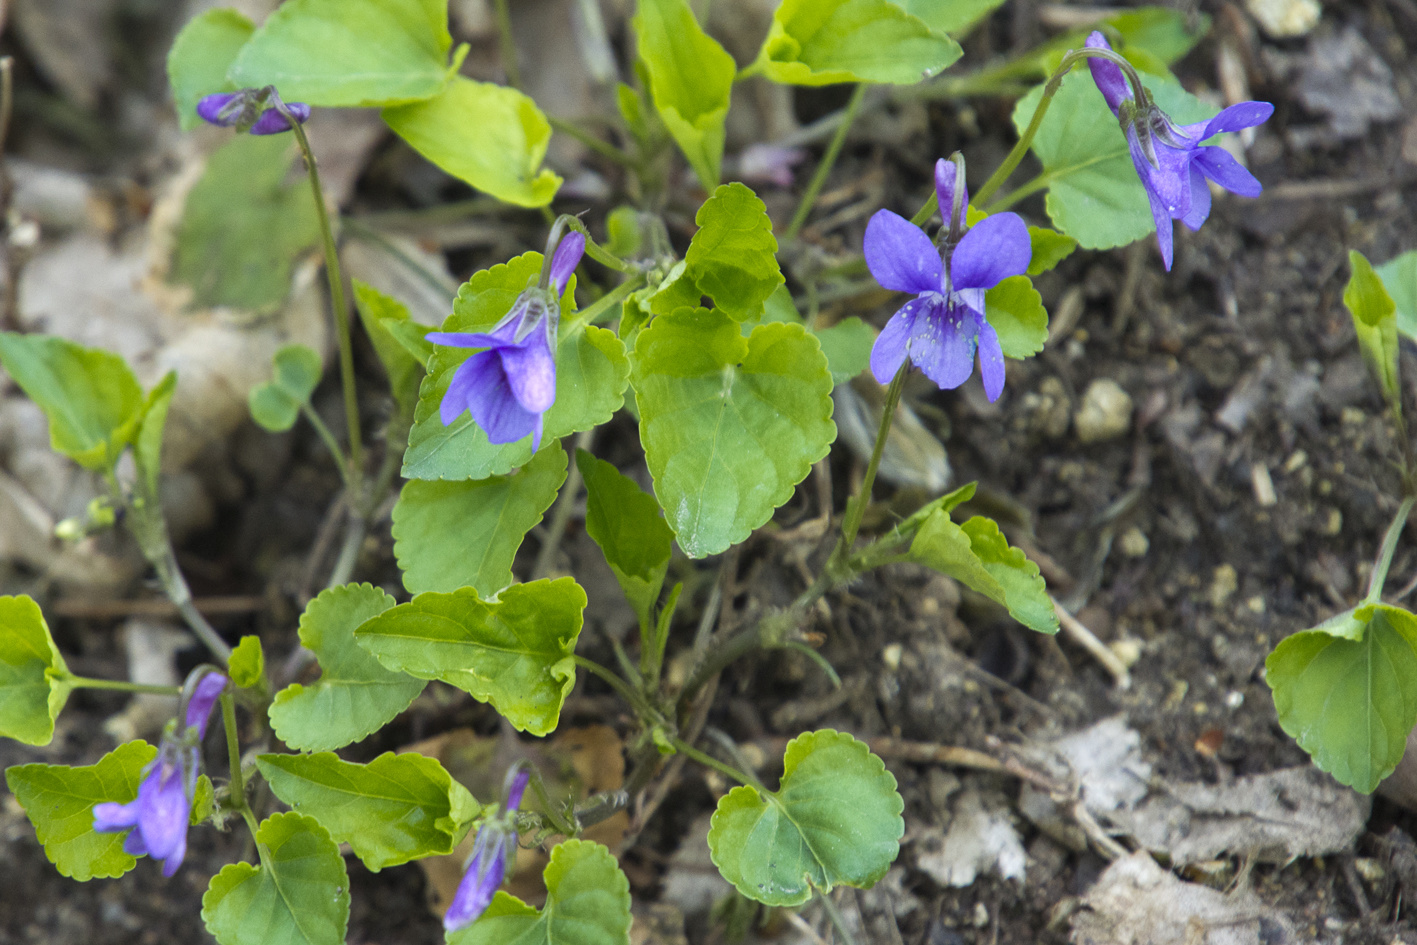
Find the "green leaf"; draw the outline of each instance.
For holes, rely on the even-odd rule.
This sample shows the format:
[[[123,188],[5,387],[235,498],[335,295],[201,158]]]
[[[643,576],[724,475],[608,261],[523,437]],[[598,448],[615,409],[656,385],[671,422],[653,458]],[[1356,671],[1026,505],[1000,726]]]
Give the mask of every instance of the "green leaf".
[[[1109,248],[1140,239],[1155,231],[1147,196],[1132,164],[1124,134],[1087,70],[1080,68],[1065,76],[1031,146],[1043,166],[1042,181],[1049,187],[1046,208],[1055,226],[1087,248]],[[1146,76],[1143,82],[1161,107],[1178,125],[1209,119],[1215,112],[1172,81]],[[1019,101],[1012,116],[1020,135],[1029,123],[1042,96],[1043,86],[1039,86]]]
[[[437,346],[428,363],[428,377],[424,380],[402,471],[407,479],[479,479],[502,474],[530,460],[531,438],[494,446],[466,410],[449,426],[443,426],[438,409],[456,371],[473,352],[463,348]],[[561,299],[561,324],[558,337],[556,400],[543,417],[543,443],[607,422],[622,405],[630,371],[623,343],[610,331],[587,325],[574,317],[574,280]],[[460,290],[452,314],[441,329],[450,332],[486,332],[502,320],[526,287],[534,282],[541,269],[541,253],[526,253],[503,265],[477,272]]]
[[[86,348],[57,337],[3,332],[0,336],[0,362],[12,378],[41,409],[48,420],[52,448],[93,471],[110,469],[136,434],[143,415],[144,393],[122,356],[107,351]]]
[[[280,348],[273,357],[273,379],[253,387],[248,396],[249,408],[254,421],[268,431],[277,432],[288,430],[295,424],[301,407],[306,404],[321,378],[323,365],[320,356],[313,350],[301,344],[289,344]]]
[[[1417,250],[1405,253],[1378,267],[1376,271],[1394,304],[1399,332],[1410,338],[1417,338]]]
[[[0,596],[0,735],[33,745],[46,745],[52,740],[55,720],[62,709],[72,688],[72,676],[54,643],[39,607],[29,596]]]
[[[1204,15],[1199,16],[1160,6],[1149,6],[1117,13],[1106,18],[1103,22],[1115,28],[1121,35],[1129,55],[1138,47],[1166,65],[1170,65],[1185,56],[1209,30],[1210,18]]]
[[[349,917],[349,882],[337,844],[314,819],[295,812],[272,814],[255,833],[261,866],[243,862],[226,865],[211,881],[202,901],[202,917],[207,929],[221,945],[343,945]]]
[[[205,307],[228,306],[251,311],[270,310],[284,300],[290,289],[292,266],[301,253],[319,241],[319,223],[306,181],[285,184],[292,157],[291,137],[237,135],[209,158],[202,177],[187,196],[172,258],[171,278],[174,283],[192,288],[194,304]]]
[[[977,22],[1002,4],[1003,0],[892,0],[895,4],[926,23],[934,32],[955,35],[964,33]]]
[[[1266,661],[1266,681],[1271,687],[1280,725],[1313,759],[1316,764],[1344,784],[1370,794],[1402,759],[1408,735],[1417,718],[1417,617],[1401,609],[1378,603],[1359,607],[1344,624],[1342,636],[1326,632],[1326,625],[1293,634],[1279,643]]]
[[[837,433],[832,419],[831,376],[818,342],[802,326],[780,323],[758,325],[745,340],[736,322],[721,312],[682,309],[656,318],[636,341],[633,378],[640,414],[640,430],[657,497],[683,550],[693,558],[717,553],[742,540],[771,517],[773,510],[787,500],[815,462],[825,456]]]
[[[1048,337],[1048,315],[1040,297],[1028,276],[1015,276],[1003,280],[986,293],[986,318],[998,335],[1003,353],[1009,358],[1024,359],[1042,351]]]
[[[243,48],[229,71],[236,88],[274,85],[286,102],[302,102],[318,107],[384,106],[430,98],[443,89],[450,71],[446,56],[451,45],[445,0],[289,0],[278,7]]]
[[[258,685],[264,680],[264,655],[259,636],[247,635],[242,637],[230,656],[227,669],[229,677],[238,688],[250,688]]]
[[[852,315],[825,329],[814,332],[826,357],[834,385],[845,383],[863,372],[869,365],[870,353],[876,337],[875,330],[859,318]]]
[[[500,890],[482,916],[472,924],[446,936],[447,945],[626,945],[630,942],[631,904],[629,881],[608,849],[600,844],[582,840],[566,840],[553,849],[543,876],[547,892],[546,904],[540,912]]]
[[[584,450],[577,450],[576,461],[585,482],[587,493],[585,521],[586,532],[600,547],[612,571],[643,626],[653,626],[652,613],[662,587],[671,553],[674,535],[664,520],[657,502],[611,464],[596,458]]]
[[[1031,260],[1026,273],[1029,277],[1034,277],[1055,267],[1077,247],[1078,241],[1074,238],[1045,227],[1028,226],[1032,253]]]
[[[294,809],[313,817],[338,842],[347,842],[371,872],[430,855],[449,855],[481,807],[462,785],[453,780],[438,761],[415,753],[399,754],[385,753],[367,764],[347,763],[328,751],[313,755],[263,754],[256,761],[275,795]]]
[[[1019,549],[1011,547],[992,520],[977,516],[960,525],[951,521],[948,509],[941,508],[930,515],[916,533],[909,551],[909,559],[955,578],[967,586],[1006,607],[1013,618],[1033,630],[1050,634],[1057,632],[1058,622],[1055,610],[1037,566]]]
[[[434,346],[423,338],[429,328],[412,321],[407,307],[399,301],[356,279],[353,284],[356,307],[362,323],[389,378],[391,394],[405,414],[411,414],[417,404],[419,387],[425,372],[424,366]],[[421,358],[409,350],[409,343],[426,352]]]
[[[147,500],[156,501],[158,496],[158,481],[161,469],[161,450],[166,421],[177,382],[176,371],[169,371],[148,395],[136,436],[133,441],[134,459]]]
[[[780,789],[765,796],[752,787],[738,786],[718,801],[708,839],[712,859],[724,877],[745,896],[771,906],[796,906],[810,899],[815,889],[828,894],[837,884],[867,889],[884,876],[897,855],[904,830],[903,801],[882,761],[851,735],[828,729],[797,736],[787,746]]]
[[[237,87],[227,79],[227,72],[239,52],[255,31],[255,25],[241,13],[231,8],[210,9],[186,23],[176,38],[167,58],[167,69],[181,130],[189,131],[203,123],[196,111],[197,102],[207,94],[234,91]]]
[[[350,584],[325,590],[308,605],[299,622],[300,642],[316,654],[321,668],[321,678],[307,686],[295,683],[277,693],[268,713],[275,733],[290,746],[309,752],[335,749],[367,737],[408,707],[424,687],[424,681],[385,668],[355,643],[354,630],[364,622],[396,605],[395,599],[369,584]]]
[[[489,596],[512,582],[512,562],[527,532],[539,522],[565,480],[568,460],[565,451],[553,440],[514,473],[477,480],[450,482],[411,480],[405,483],[392,513],[395,556],[403,573],[404,586],[413,594],[429,591],[450,592],[468,585]]]
[[[697,307],[703,294],[713,299],[715,307],[740,321],[762,317],[765,302],[784,281],[776,256],[778,245],[772,233],[772,224],[763,202],[745,185],[735,182],[719,186],[697,212],[696,221],[699,227],[693,237],[685,258],[685,270],[671,291],[664,293],[667,301],[656,305],[656,311],[666,311],[682,306]]]
[[[94,765],[79,767],[38,764],[9,767],[5,773],[7,784],[33,824],[46,855],[62,875],[80,881],[121,876],[136,865],[136,858],[122,851],[127,832],[99,833],[93,830],[93,807],[100,802],[128,803],[135,800],[144,767],[155,758],[158,749],[140,740],[131,740],[104,756]]]
[[[753,66],[775,82],[813,86],[847,82],[866,82],[911,85],[933,76],[957,60],[963,53],[957,43],[906,10],[935,6],[922,0],[898,4],[885,0],[784,0],[774,15],[773,24]]]
[[[365,622],[356,632],[357,641],[389,668],[427,679],[437,679],[466,691],[480,701],[491,703],[515,728],[540,736],[556,728],[560,710],[575,681],[574,651],[586,602],[585,593],[571,577],[507,586],[495,598],[482,600],[474,588],[463,588],[450,594],[428,592]]]
[[[1356,251],[1349,251],[1349,259],[1352,273],[1344,291],[1343,302],[1350,312],[1364,359],[1388,402],[1400,411],[1401,394],[1398,373],[1398,328],[1395,304],[1378,275],[1365,257]]]
[[[431,162],[458,179],[507,203],[527,207],[539,207],[550,203],[563,180],[550,170],[541,168],[551,133],[550,123],[532,99],[514,89],[456,76],[434,99],[384,109],[382,115],[388,126]]]
[[[656,110],[705,188],[715,188],[719,183],[725,136],[725,121],[736,71],[734,60],[718,42],[703,32],[686,0],[640,0],[633,24],[638,43],[639,55],[649,75],[650,91]]]

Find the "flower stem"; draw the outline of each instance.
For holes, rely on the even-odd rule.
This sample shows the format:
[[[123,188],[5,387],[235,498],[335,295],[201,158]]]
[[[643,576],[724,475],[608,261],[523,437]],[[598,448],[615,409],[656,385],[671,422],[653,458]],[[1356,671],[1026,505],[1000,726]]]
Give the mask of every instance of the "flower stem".
[[[857,115],[868,88],[867,83],[859,83],[854,89],[841,121],[811,180],[783,237],[784,241],[795,239],[803,226],[824,184],[838,157],[848,133]]]
[[[580,470],[573,453],[570,457],[568,473],[554,512],[536,559],[532,573],[533,581],[549,576],[555,555],[573,512],[582,482]],[[594,428],[578,434],[574,448],[589,450],[594,434]]]
[[[172,696],[180,696],[182,691],[181,687],[163,685],[145,684],[116,680],[107,680],[76,676],[71,676],[67,681],[73,688],[84,688]]]
[[[233,695],[229,689],[221,694],[220,699],[225,737],[227,742],[229,765],[229,798],[245,820],[254,840],[258,829],[258,824],[247,800],[241,765],[241,755]]]
[[[344,292],[342,274],[332,228],[319,177],[317,164],[303,127],[299,122],[289,120],[307,167],[322,238],[331,300],[333,319],[337,337],[341,375],[348,429],[349,447],[347,484],[352,494],[358,495],[362,482],[363,454],[349,314]]]
[[[635,168],[636,162],[633,157],[621,149],[592,134],[573,122],[566,119],[548,116],[548,120],[553,129],[565,133],[598,154],[624,167]]]
[[[1137,101],[1141,102],[1147,94],[1133,66],[1123,57],[1110,49],[1084,48],[1069,51],[1062,59],[1059,66],[1050,77],[1028,126],[1019,140],[1000,165],[974,196],[977,205],[983,208],[998,188],[1004,183],[1017,167],[1028,150],[1065,75],[1078,63],[1088,58],[1101,58],[1112,62],[1120,67],[1126,75],[1133,89]]]
[[[494,0],[501,56],[508,83],[512,88],[520,90],[522,84],[514,39],[511,27],[508,0]]]
[[[573,656],[575,663],[603,680],[631,705],[647,726],[652,722],[653,712],[640,694],[615,672],[597,662],[577,654]]]
[[[833,565],[844,564],[857,537],[865,508],[869,503],[874,482],[888,438],[894,415],[902,393],[904,381],[911,363],[905,360],[887,390],[881,422],[870,459],[858,493],[847,503],[840,540],[824,572],[830,571]]]
[[[844,945],[857,945],[857,941],[846,924],[844,917],[833,901],[829,893],[818,891],[818,898],[831,923],[842,939]]]
[[[347,486],[349,482],[349,463],[340,446],[330,430],[307,400],[300,405],[300,412],[310,424],[331,454],[336,463],[342,480]]]
[[[1409,495],[1403,501],[1386,533],[1373,569],[1367,594],[1364,600],[1364,604],[1379,602],[1383,590],[1399,538],[1417,501],[1417,497]]]

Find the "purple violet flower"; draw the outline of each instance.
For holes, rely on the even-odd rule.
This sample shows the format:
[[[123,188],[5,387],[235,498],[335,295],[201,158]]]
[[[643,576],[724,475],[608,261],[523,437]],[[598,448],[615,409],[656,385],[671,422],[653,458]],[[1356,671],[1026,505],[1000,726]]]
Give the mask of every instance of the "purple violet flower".
[[[163,875],[170,878],[181,865],[186,849],[186,837],[200,766],[200,742],[205,733],[213,706],[227,684],[227,677],[217,672],[208,672],[197,681],[188,700],[182,727],[178,732],[176,720],[164,732],[157,757],[145,770],[136,800],[126,804],[111,802],[96,804],[93,809],[94,830],[100,832],[131,830],[123,845],[124,851],[133,856],[149,855],[163,862]]]
[[[196,107],[197,115],[208,123],[224,127],[234,127],[254,135],[271,135],[289,131],[293,127],[276,106],[279,99],[273,87],[268,86],[260,89],[245,89],[235,92],[210,94],[200,99]],[[303,124],[311,115],[311,107],[303,102],[281,103],[297,123]]]
[[[506,316],[487,333],[431,332],[425,337],[434,344],[482,349],[458,366],[440,406],[440,418],[447,427],[466,409],[494,445],[514,442],[531,434],[533,451],[540,449],[544,414],[554,403],[556,391],[555,351],[559,321],[559,299],[584,252],[585,236],[573,230],[558,243],[549,268],[550,287],[531,287],[521,293]]]
[[[527,768],[518,766],[510,773],[506,791],[506,801],[502,812],[487,819],[480,828],[474,842],[474,849],[465,866],[465,874],[444,917],[445,929],[450,933],[475,922],[487,908],[505,877],[509,851],[515,852],[516,841],[515,816],[531,774]]]
[[[1232,105],[1207,121],[1178,126],[1151,101],[1139,105],[1118,64],[1094,57],[1087,59],[1093,79],[1122,126],[1136,171],[1149,199],[1162,258],[1169,272],[1173,261],[1172,219],[1178,219],[1195,232],[1211,213],[1211,196],[1207,179],[1240,196],[1257,197],[1263,189],[1261,183],[1223,148],[1201,144],[1217,133],[1237,131],[1260,125],[1274,113],[1271,103],[1252,101]],[[1111,49],[1101,31],[1094,31],[1085,42],[1088,48]]]
[[[976,350],[985,391],[990,401],[998,399],[1004,384],[1004,360],[999,338],[985,316],[985,292],[1007,277],[1025,273],[1031,258],[1030,238],[1023,220],[1012,212],[993,214],[969,229],[952,249],[947,248],[948,264],[922,229],[889,210],[879,210],[869,222],[864,241],[865,258],[872,274],[884,288],[918,294],[892,316],[871,350],[871,368],[878,382],[888,385],[908,356],[940,389],[956,389],[972,375]],[[960,219],[952,221],[956,175],[954,163],[940,159],[935,168],[937,198],[945,223],[942,234],[961,231],[968,204],[967,192],[961,193]]]

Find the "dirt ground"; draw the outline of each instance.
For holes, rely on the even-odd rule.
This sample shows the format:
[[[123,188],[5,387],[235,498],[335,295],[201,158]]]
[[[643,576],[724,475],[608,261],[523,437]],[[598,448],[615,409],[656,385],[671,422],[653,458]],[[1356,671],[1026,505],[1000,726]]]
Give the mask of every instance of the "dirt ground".
[[[710,718],[774,779],[783,740],[807,728],[834,727],[873,741],[900,783],[908,830],[897,865],[877,889],[839,900],[867,941],[933,944],[1058,942],[1417,942],[1409,903],[1417,893],[1417,818],[1398,804],[1315,787],[1320,811],[1355,828],[1340,841],[1298,852],[1321,831],[1296,825],[1313,797],[1288,795],[1295,824],[1238,801],[1207,810],[1185,801],[1192,839],[1206,820],[1238,819],[1241,839],[1192,858],[1171,850],[1184,893],[1155,878],[1173,921],[1108,907],[1109,860],[1138,849],[1145,818],[1095,816],[1106,842],[1080,840],[1077,816],[1039,816],[1019,771],[1068,782],[1039,747],[1113,717],[1139,792],[1127,805],[1234,786],[1308,761],[1277,724],[1262,665],[1274,643],[1359,600],[1382,532],[1397,505],[1393,442],[1341,301],[1350,248],[1379,263],[1417,246],[1417,11],[1411,0],[1329,1],[1309,34],[1280,40],[1257,30],[1242,5],[1206,0],[1179,6],[1215,17],[1214,32],[1175,67],[1188,89],[1218,89],[1226,61],[1277,111],[1248,147],[1248,165],[1267,188],[1257,201],[1223,197],[1199,234],[1178,227],[1175,270],[1163,271],[1152,240],[1110,252],[1079,251],[1037,283],[1054,319],[1047,351],[1010,369],[1003,398],[989,405],[975,382],[950,393],[913,385],[906,397],[945,444],[957,483],[979,479],[975,510],[995,515],[1042,566],[1052,592],[1132,665],[1126,689],[1075,641],[1031,635],[949,581],[909,565],[889,568],[832,597],[816,620],[841,690],[795,653],[750,659],[724,674]],[[172,169],[131,137],[104,133],[104,108],[149,108],[164,123],[159,54],[182,16],[168,3],[65,1],[108,10],[110,67],[89,103],[51,71],[36,27],[0,38],[20,77],[11,155],[82,176],[118,210],[109,238],[144,225],[148,198]],[[300,573],[339,481],[311,437],[256,446],[266,435],[246,428],[236,441],[271,460],[259,475],[240,469],[181,549],[198,596],[236,596],[255,603],[215,620],[229,638],[257,631],[276,660],[294,647]],[[0,792],[0,943],[159,943],[208,941],[197,911],[210,875],[244,851],[242,833],[194,829],[186,864],[170,881],[146,860],[122,880],[68,881],[50,866],[14,798]],[[858,246],[870,211],[918,207],[933,159],[962,148],[979,180],[1012,142],[1009,99],[885,105],[847,146],[805,239],[829,252]],[[688,766],[622,860],[636,892],[637,942],[726,941],[701,908],[716,893],[698,829],[723,784]],[[825,483],[817,476],[735,555],[673,566],[687,586],[675,637],[689,641],[716,580],[724,590],[719,626],[731,626],[795,595],[829,548],[812,529]],[[154,596],[141,580],[84,611],[65,587],[17,561],[0,561],[0,593],[35,593],[51,618],[58,644],[78,672],[118,676],[127,663],[120,600]],[[441,942],[423,874],[413,864],[372,874],[351,857],[351,943]],[[372,150],[347,209],[356,214],[416,208],[466,195],[387,145]],[[103,724],[126,706],[121,696],[80,691],[68,704],[53,745],[39,750],[0,740],[0,767],[32,761],[89,764],[114,745]],[[355,760],[451,730],[498,731],[490,710],[436,685],[385,732],[342,753]],[[626,627],[618,590],[576,522],[557,563],[585,583],[593,604],[582,646],[611,662],[606,636]],[[1046,38],[1051,7],[1011,0],[965,42],[965,66]],[[1131,397],[1131,419],[1116,436],[1084,443],[1071,420],[1097,381],[1112,381]],[[509,238],[533,246],[539,218],[511,212],[500,238],[443,245],[456,278],[499,260]],[[946,838],[973,818],[1003,838],[963,886]],[[628,726],[600,686],[582,679],[561,724]],[[386,520],[362,555],[359,578],[397,587]],[[633,424],[622,416],[597,436],[595,452],[625,467],[638,461]],[[899,299],[871,292],[828,305],[827,317],[862,314],[881,326]],[[863,462],[841,446],[824,469],[838,511]],[[971,749],[1015,767],[997,772],[922,757],[929,745]],[[794,108],[804,124],[842,105],[842,89],[799,92]],[[1394,594],[1417,575],[1417,543],[1402,543],[1388,584]],[[779,915],[755,933],[775,941],[811,941]],[[795,205],[794,193],[763,188],[780,232]],[[909,502],[884,484],[870,525]],[[1195,890],[1217,890],[1218,912],[1185,911]],[[359,358],[376,411],[378,371],[366,342]],[[1245,841],[1258,822],[1279,823],[1280,841]],[[327,380],[316,400],[336,411],[338,393]],[[1043,223],[1041,198],[1015,208]],[[598,221],[614,201],[581,201]],[[1410,345],[1401,368],[1417,378]]]

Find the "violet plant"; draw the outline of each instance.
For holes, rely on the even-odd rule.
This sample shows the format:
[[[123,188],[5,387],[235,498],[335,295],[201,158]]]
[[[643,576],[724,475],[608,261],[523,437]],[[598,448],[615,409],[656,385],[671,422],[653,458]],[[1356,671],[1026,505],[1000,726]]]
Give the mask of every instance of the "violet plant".
[[[235,175],[253,153],[248,135],[291,133],[312,185],[299,246],[322,243],[346,418],[342,439],[309,407],[323,359],[298,345],[276,353],[271,380],[251,392],[252,417],[271,430],[307,423],[341,470],[343,537],[325,589],[303,609],[298,634],[316,679],[276,674],[255,635],[231,645],[195,608],[170,543],[159,500],[162,433],[176,377],[145,392],[119,356],[42,335],[0,334],[3,367],[48,415],[53,446],[109,484],[108,513],[69,529],[80,532],[122,521],[221,672],[200,676],[161,749],[130,741],[89,766],[21,765],[6,777],[58,869],[78,880],[127,873],[147,851],[170,873],[180,865],[188,826],[244,821],[259,861],[227,864],[212,880],[201,907],[206,926],[222,945],[343,942],[350,890],[340,843],[373,870],[451,852],[476,829],[467,875],[445,919],[450,944],[514,941],[616,945],[629,941],[630,887],[611,850],[579,835],[661,782],[668,757],[681,754],[739,784],[719,800],[708,842],[715,865],[742,896],[773,907],[819,902],[850,942],[829,894],[836,886],[870,887],[888,871],[904,831],[903,802],[884,763],[854,736],[824,728],[790,741],[777,790],[703,738],[715,678],[747,655],[792,648],[837,677],[813,645],[817,601],[876,567],[908,560],[953,576],[1035,631],[1056,633],[1059,620],[1038,569],[989,517],[954,518],[975,484],[936,497],[883,532],[857,540],[910,365],[943,389],[969,384],[977,357],[986,396],[1000,398],[1009,360],[1034,356],[1047,340],[1047,311],[1031,280],[1080,245],[1103,249],[1158,232],[1170,267],[1170,219],[1198,225],[1210,200],[1199,174],[1243,194],[1255,189],[1202,139],[1265,118],[1255,106],[1211,118],[1143,47],[1122,49],[1159,70],[1144,81],[1127,57],[1076,35],[971,80],[982,93],[1001,75],[1047,77],[1018,104],[1019,143],[969,204],[962,154],[935,164],[933,190],[911,222],[884,207],[870,221],[861,252],[880,286],[912,295],[879,334],[858,319],[819,324],[820,268],[792,268],[793,297],[766,206],[743,182],[721,183],[726,119],[736,81],[756,74],[785,85],[857,84],[783,238],[796,243],[862,103],[885,88],[965,89],[940,73],[963,54],[955,40],[989,4],[940,4],[918,15],[889,0],[785,0],[753,64],[740,71],[683,0],[638,0],[633,25],[639,56],[616,91],[622,145],[562,122],[556,126],[623,168],[639,203],[611,212],[604,244],[575,215],[552,216],[547,246],[471,274],[437,332],[414,322],[400,301],[355,282],[355,308],[389,379],[387,425],[367,450],[336,234],[305,128],[327,107],[376,107],[390,130],[451,175],[510,205],[548,207],[561,179],[541,166],[552,124],[521,91],[460,77],[443,6],[433,0],[290,0],[259,27],[231,9],[202,13],[176,38],[168,68],[183,127],[207,121],[240,134],[211,157],[208,174]],[[567,695],[586,673],[621,697],[634,717],[624,789],[579,800],[551,795],[534,769],[513,768],[502,805],[483,805],[435,759],[410,751],[357,764],[334,753],[383,730],[433,681],[465,691],[530,738],[556,731]],[[683,571],[742,542],[771,518],[836,441],[832,388],[869,368],[887,389],[873,451],[821,568],[791,604],[739,629],[684,640],[675,625],[684,584],[666,585],[677,544]],[[41,746],[72,689],[167,690],[70,673],[33,599],[0,597],[0,734]],[[574,576],[553,577],[557,546],[584,488],[585,523],[638,619],[638,648],[607,667],[577,652],[588,594]],[[625,409],[635,418],[653,491],[586,449],[591,433]],[[364,539],[393,495],[392,536],[406,600],[355,580]],[[539,911],[499,889],[515,844],[556,836]],[[688,246],[675,249],[665,217],[678,167],[672,144],[705,192]],[[198,745],[218,695],[229,762],[223,777],[198,779]],[[1044,188],[1053,228],[1029,224],[1006,207]],[[1041,176],[996,196],[1031,147],[1044,167]],[[514,568],[519,550],[550,509],[530,572]],[[1150,207],[1169,187],[1188,196],[1166,201],[1166,232]],[[1173,57],[1196,38],[1170,18]],[[289,152],[261,155],[278,182]],[[937,208],[943,221],[934,243],[922,228]],[[1062,125],[1101,127],[1099,135],[1063,136]],[[1098,85],[1073,69],[1085,59],[1097,66]],[[540,803],[521,808],[529,784]]]

